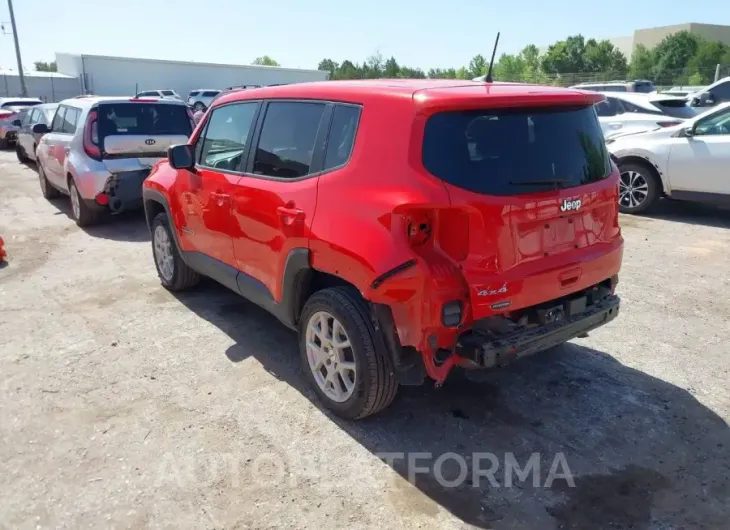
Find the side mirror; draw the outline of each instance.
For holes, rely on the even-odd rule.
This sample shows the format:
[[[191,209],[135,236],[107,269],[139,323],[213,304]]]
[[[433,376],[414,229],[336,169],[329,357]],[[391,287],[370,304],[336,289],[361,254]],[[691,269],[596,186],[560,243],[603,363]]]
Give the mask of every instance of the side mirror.
[[[13,126],[20,127],[22,124],[21,120],[17,119],[12,122],[12,124]]]
[[[32,131],[35,134],[45,134],[51,131],[49,128],[46,124],[42,123],[38,123],[33,126]]]
[[[172,168],[177,169],[191,169],[195,167],[194,158],[194,150],[192,146],[187,144],[173,145],[168,150],[168,160]]]

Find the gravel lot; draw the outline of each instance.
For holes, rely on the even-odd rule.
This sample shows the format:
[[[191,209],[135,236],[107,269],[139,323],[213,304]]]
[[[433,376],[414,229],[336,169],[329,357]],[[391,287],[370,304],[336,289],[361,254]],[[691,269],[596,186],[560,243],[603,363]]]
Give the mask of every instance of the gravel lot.
[[[126,215],[84,231],[70,220],[67,199],[48,203],[41,196],[34,167],[19,165],[11,151],[0,155],[0,230],[10,256],[0,277],[0,528],[323,528],[468,528],[726,528],[730,517],[730,361],[730,213],[699,206],[667,204],[653,218],[623,217],[626,255],[619,288],[624,304],[620,318],[585,338],[473,381],[457,376],[441,387],[402,388],[395,404],[382,415],[351,424],[329,416],[318,407],[299,372],[296,338],[263,311],[209,281],[190,294],[174,296],[158,285],[142,213]],[[505,470],[510,458],[525,468],[534,452],[540,459],[540,471],[508,488]],[[478,454],[487,452],[499,466],[495,481],[471,476]],[[574,487],[564,478],[547,479],[560,454],[574,479]],[[457,487],[444,488],[439,483],[460,478],[460,457],[466,462],[469,477]],[[427,470],[409,482],[408,454]],[[458,454],[439,462],[437,456],[451,452]]]

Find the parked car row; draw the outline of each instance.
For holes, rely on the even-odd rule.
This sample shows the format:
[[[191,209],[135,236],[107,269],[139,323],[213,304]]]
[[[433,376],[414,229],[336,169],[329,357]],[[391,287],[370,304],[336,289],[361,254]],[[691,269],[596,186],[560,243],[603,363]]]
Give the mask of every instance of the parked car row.
[[[49,123],[35,122],[27,135],[40,134],[35,151],[41,191],[46,198],[70,195],[73,217],[81,227],[94,222],[100,212],[142,206],[152,235],[152,260],[162,285],[173,292],[193,288],[202,276],[210,277],[265,309],[299,333],[300,355],[306,376],[324,405],[345,418],[363,418],[390,405],[399,385],[418,385],[429,379],[441,385],[452,369],[487,369],[547,349],[601,326],[619,315],[619,298],[614,294],[624,246],[618,224],[618,171],[610,161],[594,106],[602,97],[595,93],[555,88],[536,92],[532,86],[494,84],[488,93],[478,82],[468,87],[445,80],[403,80],[398,83],[375,81],[306,84],[230,91],[213,102],[194,131],[189,106],[173,98],[78,98],[61,101]]]

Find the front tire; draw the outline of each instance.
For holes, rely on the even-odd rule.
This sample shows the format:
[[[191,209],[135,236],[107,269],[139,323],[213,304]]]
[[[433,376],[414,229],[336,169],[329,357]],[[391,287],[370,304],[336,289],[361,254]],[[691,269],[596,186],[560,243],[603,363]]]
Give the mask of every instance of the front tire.
[[[153,220],[152,229],[152,250],[156,267],[161,284],[170,291],[181,291],[196,285],[200,280],[200,275],[185,264],[181,257],[173,236],[167,215],[163,212],[158,214]]]
[[[16,154],[17,158],[20,163],[27,163],[29,160],[22,147],[19,142],[16,142]]]
[[[648,165],[634,162],[617,164],[620,172],[619,207],[620,213],[639,214],[647,212],[654,207],[660,195],[661,187],[660,180],[656,174]]]
[[[391,358],[385,348],[382,338],[374,328],[367,303],[353,288],[335,287],[316,292],[306,303],[301,317],[299,334],[301,361],[310,383],[324,406],[345,419],[358,419],[374,414],[387,407],[394,400],[398,387]]]

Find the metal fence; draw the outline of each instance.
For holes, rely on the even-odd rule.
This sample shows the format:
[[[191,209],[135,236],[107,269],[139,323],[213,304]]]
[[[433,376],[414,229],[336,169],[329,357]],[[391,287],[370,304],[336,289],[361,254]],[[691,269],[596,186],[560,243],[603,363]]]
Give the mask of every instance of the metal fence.
[[[36,97],[46,102],[57,102],[78,95],[82,93],[80,80],[75,78],[50,76],[38,76],[27,73],[24,77],[27,90],[27,97]],[[2,74],[0,77],[0,97],[21,97],[22,93],[19,76],[12,74]]]

